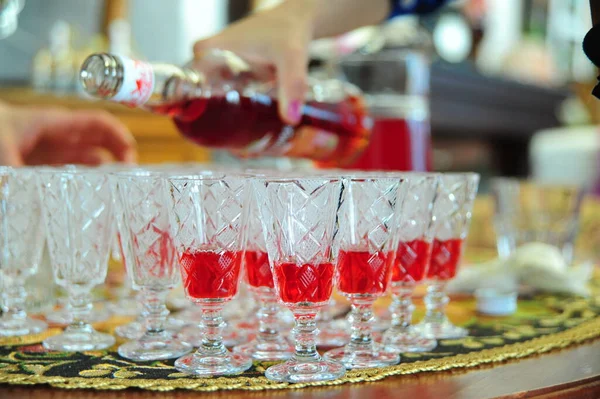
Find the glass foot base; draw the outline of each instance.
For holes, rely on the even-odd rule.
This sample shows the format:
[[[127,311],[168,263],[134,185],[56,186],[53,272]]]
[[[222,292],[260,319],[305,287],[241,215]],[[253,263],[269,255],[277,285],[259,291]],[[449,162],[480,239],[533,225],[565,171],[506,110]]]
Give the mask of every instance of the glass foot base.
[[[195,347],[199,347],[202,342],[202,333],[199,327],[195,325],[188,325],[180,330],[176,337],[181,341],[185,342]],[[223,338],[223,344],[228,347],[233,347],[248,341],[248,336],[244,330],[237,331],[227,328],[223,333],[222,340]]]
[[[290,360],[280,364],[269,367],[265,372],[265,376],[270,380],[280,382],[299,383],[335,380],[344,376],[346,371],[344,365],[340,363],[324,359],[320,359],[313,362],[301,362],[297,360]]]
[[[238,354],[228,354],[222,357],[203,356],[195,353],[178,358],[175,362],[175,368],[182,372],[199,376],[205,377],[223,375],[228,375],[239,374],[249,369],[252,365],[252,360],[245,356]]]
[[[192,349],[191,345],[182,342],[174,341],[169,334],[162,334],[161,338],[145,339],[135,341],[131,341],[119,346],[118,351],[119,355],[125,358],[136,361],[148,361],[178,358],[190,352]]]
[[[146,330],[144,323],[138,320],[119,326],[115,328],[115,333],[117,336],[133,340],[137,340],[143,336]],[[168,318],[164,326],[165,330],[171,333],[176,333],[180,330],[183,325],[181,321],[177,319]]]
[[[433,338],[429,338],[418,333],[412,326],[407,329],[396,329],[392,327],[384,333],[381,343],[386,351],[397,353],[412,352],[427,352],[433,350],[437,345],[437,341]]]
[[[356,369],[380,367],[398,364],[400,360],[398,353],[386,352],[378,345],[373,345],[373,349],[369,351],[361,350],[353,351],[347,347],[334,349],[325,353],[324,357],[329,360],[340,362],[348,369]]]
[[[460,327],[456,326],[446,319],[445,321],[440,323],[426,322],[422,322],[414,326],[416,332],[420,333],[423,336],[439,340],[440,339],[453,339],[462,338],[468,336],[468,330]]]
[[[281,338],[282,339],[271,341],[261,342],[256,339],[245,344],[236,346],[232,349],[234,353],[239,353],[245,356],[250,357],[256,360],[265,361],[280,361],[290,359],[294,352],[294,349],[285,339]]]
[[[48,325],[44,322],[39,320],[28,318],[16,318],[2,317],[0,320],[0,336],[18,336],[32,334],[36,334],[45,331]]]
[[[70,324],[73,320],[72,314],[68,308],[62,308],[46,314],[46,320],[51,323],[56,324],[61,324],[65,325]],[[108,320],[111,316],[110,311],[104,307],[94,307],[92,311],[90,311],[89,315],[84,321],[87,323],[95,323],[104,321]]]
[[[62,334],[50,337],[43,341],[44,348],[55,351],[59,351],[76,352],[105,349],[111,347],[115,342],[115,338],[108,334],[98,332],[90,328],[84,331],[73,331],[65,330]]]

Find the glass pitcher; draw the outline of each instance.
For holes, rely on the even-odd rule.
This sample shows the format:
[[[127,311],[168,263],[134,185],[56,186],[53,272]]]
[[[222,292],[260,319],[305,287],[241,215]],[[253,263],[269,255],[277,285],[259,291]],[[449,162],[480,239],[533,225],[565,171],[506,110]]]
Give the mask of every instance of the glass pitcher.
[[[346,57],[339,61],[338,67],[340,71],[349,82],[359,87],[364,93],[369,113],[373,119],[373,125],[370,145],[349,168],[369,170],[430,171],[431,167],[431,145],[429,107],[429,58],[424,54],[417,51],[403,49],[401,50],[385,50],[372,54],[354,54]]]

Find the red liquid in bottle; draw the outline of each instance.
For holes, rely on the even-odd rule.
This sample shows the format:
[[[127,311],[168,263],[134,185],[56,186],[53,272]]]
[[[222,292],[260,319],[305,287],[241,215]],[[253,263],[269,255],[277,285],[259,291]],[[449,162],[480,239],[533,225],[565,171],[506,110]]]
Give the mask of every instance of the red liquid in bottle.
[[[406,242],[400,242],[397,250],[395,262],[392,273],[392,282],[420,282],[425,278],[429,265],[431,257],[431,243],[424,240],[418,239]]]
[[[388,261],[390,257],[384,253],[380,252],[373,254],[367,251],[340,251],[338,263],[338,289],[345,294],[363,294],[382,295],[386,292],[390,279],[392,268],[390,262]]]
[[[298,265],[294,263],[283,263],[274,265],[275,277],[275,282],[278,286],[280,299],[285,303],[290,304],[296,304],[304,302],[309,302],[317,304],[321,304],[327,302],[332,294],[333,286],[334,267],[332,263],[324,263],[315,265],[309,264]]]
[[[265,95],[257,95],[251,98],[240,96],[233,96],[186,100],[180,103],[158,106],[152,109],[156,112],[171,115],[182,134],[199,145],[236,150],[239,155],[285,155],[293,157],[306,157],[316,160],[322,166],[334,166],[351,163],[368,144],[370,133],[368,120],[363,100],[357,97],[349,97],[343,102],[332,104],[309,102],[304,106],[300,123],[292,129],[288,127],[279,117],[277,100]]]
[[[239,278],[241,259],[241,252],[233,251],[222,251],[201,250],[194,252],[185,252],[180,259],[182,278],[185,291],[188,296],[195,299],[212,299],[221,298],[230,299],[236,294]]]
[[[447,240],[434,240],[433,245],[429,270],[427,275],[429,279],[444,280],[448,280],[454,278],[457,271],[457,267],[461,257],[463,240],[459,239],[451,239]]]
[[[260,251],[246,251],[244,259],[247,281],[251,287],[263,287],[274,288],[273,276],[271,270],[267,253]]]

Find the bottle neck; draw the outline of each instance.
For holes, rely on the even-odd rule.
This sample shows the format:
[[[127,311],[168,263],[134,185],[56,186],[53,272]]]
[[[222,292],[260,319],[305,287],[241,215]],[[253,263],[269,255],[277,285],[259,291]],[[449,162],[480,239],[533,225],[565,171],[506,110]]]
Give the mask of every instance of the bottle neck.
[[[201,96],[204,80],[204,76],[199,72],[167,64],[155,64],[132,59],[122,56],[104,53],[90,55],[85,61],[80,72],[80,80],[85,92],[94,97],[137,107],[159,105],[183,100],[188,98]]]

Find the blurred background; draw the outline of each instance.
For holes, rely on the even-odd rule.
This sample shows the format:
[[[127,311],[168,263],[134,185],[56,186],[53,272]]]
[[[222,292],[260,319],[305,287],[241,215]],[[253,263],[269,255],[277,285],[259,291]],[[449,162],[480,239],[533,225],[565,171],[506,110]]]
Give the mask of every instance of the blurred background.
[[[311,67],[316,69],[356,52],[373,54],[388,49],[406,49],[424,55],[426,60],[408,78],[414,81],[427,80],[418,94],[426,101],[427,145],[423,146],[424,168],[441,171],[472,170],[483,175],[482,192],[489,176],[533,176],[543,180],[594,182],[597,156],[600,150],[600,135],[596,130],[600,113],[590,94],[598,73],[582,52],[581,41],[591,25],[589,0],[456,0],[438,12],[424,17],[399,17],[379,27],[362,28],[341,37],[315,42],[311,49]],[[17,25],[0,21],[0,78],[0,99],[16,104],[56,104],[74,108],[102,107],[118,115],[129,127],[138,139],[141,163],[218,160],[226,156],[185,142],[167,118],[112,104],[97,102],[84,98],[77,85],[77,73],[83,59],[91,52],[104,51],[123,53],[145,60],[183,64],[190,59],[193,41],[219,31],[233,21],[276,4],[278,0],[86,0],[1,0],[0,4],[15,1],[20,11]]]

